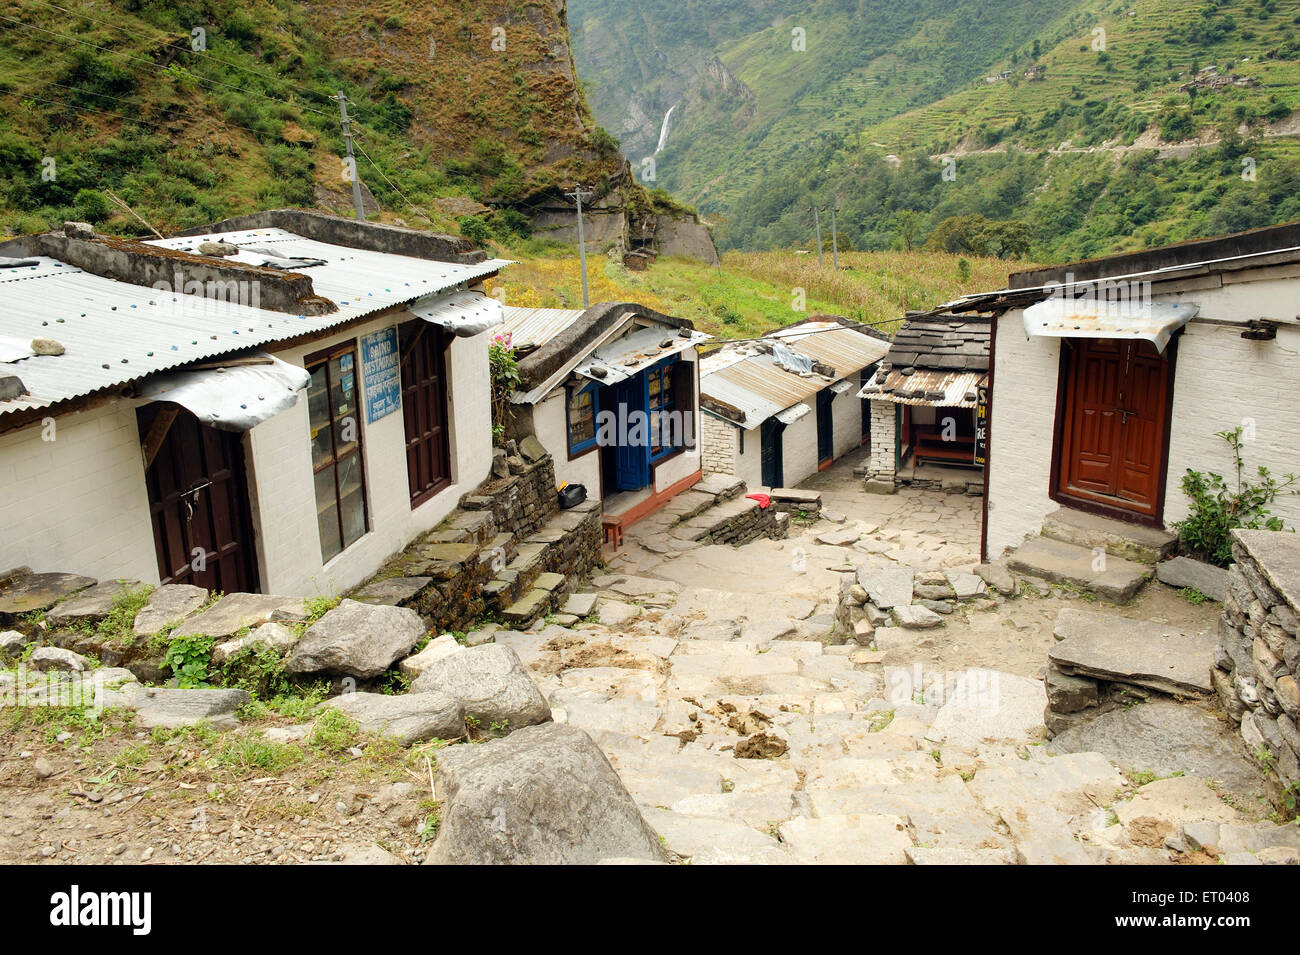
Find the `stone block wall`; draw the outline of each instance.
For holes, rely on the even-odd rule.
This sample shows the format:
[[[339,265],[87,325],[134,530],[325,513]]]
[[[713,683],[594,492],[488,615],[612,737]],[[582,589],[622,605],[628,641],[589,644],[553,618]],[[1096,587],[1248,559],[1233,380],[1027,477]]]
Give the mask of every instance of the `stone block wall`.
[[[895,403],[886,401],[871,401],[870,475],[883,480],[892,480],[895,474],[896,456],[896,436]]]
[[[1297,686],[1300,668],[1300,535],[1282,532],[1234,530],[1233,559],[1220,625],[1220,640],[1213,677],[1216,690],[1230,717],[1240,724],[1241,734],[1251,752],[1273,770],[1283,788],[1300,782],[1300,691]]]
[[[700,418],[702,422],[701,435],[702,462],[701,466],[704,474],[735,474],[735,458],[737,451],[738,429],[709,414],[702,414]]]
[[[461,507],[467,510],[485,510],[491,512],[498,533],[509,533],[519,540],[534,534],[558,509],[555,471],[552,457],[547,455],[534,462],[525,464],[522,470],[507,477],[492,480],[461,500]]]

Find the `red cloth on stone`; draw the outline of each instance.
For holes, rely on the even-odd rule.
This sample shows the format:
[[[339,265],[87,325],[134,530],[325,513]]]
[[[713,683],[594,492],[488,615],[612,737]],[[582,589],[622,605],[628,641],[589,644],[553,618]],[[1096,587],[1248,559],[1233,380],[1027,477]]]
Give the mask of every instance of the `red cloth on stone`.
[[[761,493],[747,494],[746,499],[752,499],[758,501],[761,509],[767,509],[771,503],[771,499],[769,495]]]

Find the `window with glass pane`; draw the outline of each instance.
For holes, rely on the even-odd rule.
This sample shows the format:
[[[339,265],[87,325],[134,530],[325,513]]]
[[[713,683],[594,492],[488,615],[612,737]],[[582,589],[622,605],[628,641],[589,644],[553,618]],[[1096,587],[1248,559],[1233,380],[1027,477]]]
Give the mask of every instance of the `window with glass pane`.
[[[575,453],[586,450],[596,445],[596,386],[591,386],[570,393],[568,412],[569,442],[570,452]]]
[[[366,533],[367,521],[355,348],[351,346],[309,361],[307,367],[311,375],[308,397],[308,406],[315,493],[322,558],[327,562]]]
[[[652,458],[664,455],[679,446],[681,442],[680,428],[669,425],[669,420],[666,416],[674,407],[672,379],[675,364],[671,363],[651,370],[648,377],[651,451]]]

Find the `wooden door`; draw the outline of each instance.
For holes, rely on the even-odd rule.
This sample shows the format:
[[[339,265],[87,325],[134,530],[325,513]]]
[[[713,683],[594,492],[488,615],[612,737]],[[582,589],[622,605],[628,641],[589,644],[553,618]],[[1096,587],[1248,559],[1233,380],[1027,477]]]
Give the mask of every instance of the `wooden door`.
[[[145,475],[161,582],[191,584],[222,592],[258,592],[259,587],[241,435],[205,426],[191,413],[166,403],[154,403],[140,408],[137,415],[142,442],[159,415],[175,415]]]
[[[770,488],[783,487],[783,439],[784,425],[775,418],[769,418],[761,425],[761,479],[764,485]]]
[[[1070,342],[1066,365],[1058,490],[1062,496],[1115,508],[1153,518],[1158,510],[1162,480],[1170,381],[1169,360],[1148,343],[1100,339],[1081,339]]]
[[[832,406],[835,395],[828,388],[817,394],[816,407],[816,419],[819,465],[825,465],[831,462],[834,456]]]
[[[399,329],[401,360],[402,402],[405,431],[408,484],[412,508],[419,506],[451,483],[450,446],[447,422],[446,345],[443,330],[426,322],[407,322]]]

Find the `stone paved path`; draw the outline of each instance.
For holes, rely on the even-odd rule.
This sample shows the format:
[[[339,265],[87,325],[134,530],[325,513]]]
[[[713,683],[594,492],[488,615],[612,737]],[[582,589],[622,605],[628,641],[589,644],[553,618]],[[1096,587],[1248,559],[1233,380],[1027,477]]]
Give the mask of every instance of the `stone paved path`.
[[[885,497],[865,495],[846,461],[819,477],[825,509],[846,519],[792,527],[790,540],[662,551],[632,527],[621,550],[592,582],[600,621],[495,634],[531,667],[557,716],[592,733],[671,850],[695,863],[1162,863],[1212,860],[1185,843],[1184,824],[1223,826],[1225,845],[1261,845],[1248,801],[1221,799],[1217,780],[1190,775],[1151,781],[1150,766],[1119,766],[1096,751],[1052,754],[1044,743],[1042,679],[1056,611],[1080,600],[1062,593],[1011,600],[986,595],[964,603],[935,630],[890,629],[896,642],[878,649],[829,642],[844,570],[896,566],[963,572],[978,562],[978,498],[916,490]],[[1169,617],[1184,625],[1208,625],[1214,610],[1152,600],[1123,611]]]

